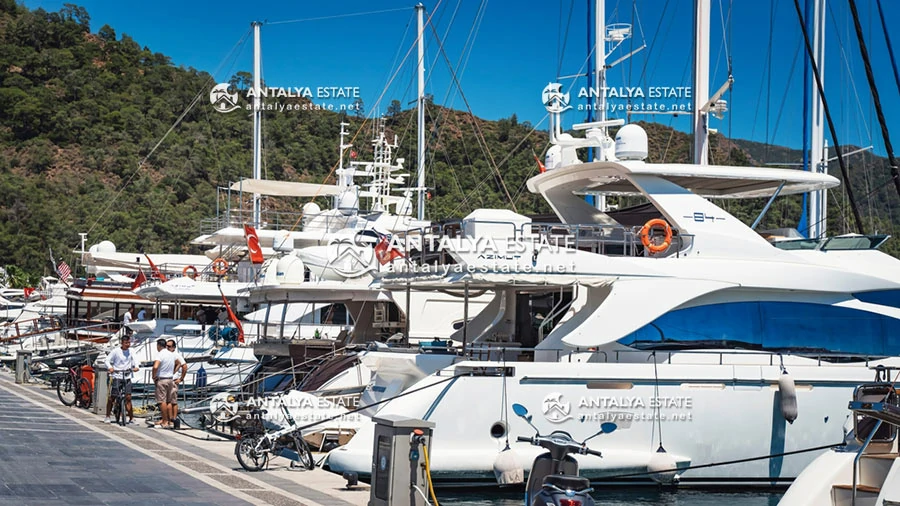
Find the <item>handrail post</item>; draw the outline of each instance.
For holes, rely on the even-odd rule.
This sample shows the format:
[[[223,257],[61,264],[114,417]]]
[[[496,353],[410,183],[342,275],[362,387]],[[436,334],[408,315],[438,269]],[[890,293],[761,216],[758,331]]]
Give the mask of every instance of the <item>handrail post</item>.
[[[857,487],[858,465],[860,459],[878,430],[882,424],[882,420],[878,420],[876,424],[867,437],[866,440],[862,446],[858,451],[854,459],[853,466],[852,489],[851,506],[855,506],[856,504]]]

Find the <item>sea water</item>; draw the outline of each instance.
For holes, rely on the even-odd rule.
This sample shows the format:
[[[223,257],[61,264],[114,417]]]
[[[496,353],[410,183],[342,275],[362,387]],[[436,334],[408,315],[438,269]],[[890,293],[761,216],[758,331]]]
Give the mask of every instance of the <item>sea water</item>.
[[[776,506],[784,491],[758,490],[735,490],[723,489],[707,490],[689,489],[663,490],[650,487],[624,488],[605,487],[596,489],[592,495],[598,506],[621,506],[644,505],[675,506],[719,506],[725,504],[732,506]],[[446,506],[523,506],[523,491],[508,492],[487,490],[481,491],[458,491],[437,489],[437,498],[440,504]]]

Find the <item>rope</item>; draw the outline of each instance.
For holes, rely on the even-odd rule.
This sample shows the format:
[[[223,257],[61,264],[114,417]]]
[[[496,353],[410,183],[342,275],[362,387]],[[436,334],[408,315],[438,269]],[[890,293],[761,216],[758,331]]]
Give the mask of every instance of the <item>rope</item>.
[[[350,17],[363,16],[409,10],[407,6],[402,8],[397,8],[355,13],[345,14],[307,18],[270,22],[264,22],[268,25],[275,25],[295,23],[336,19],[346,18]]]
[[[847,446],[845,442],[833,444],[780,453],[734,460],[704,464],[682,468],[677,467],[655,472],[641,472],[602,477],[604,481],[630,477],[647,476],[652,474],[672,472],[682,473],[689,470],[702,469],[769,459],[829,449]]]

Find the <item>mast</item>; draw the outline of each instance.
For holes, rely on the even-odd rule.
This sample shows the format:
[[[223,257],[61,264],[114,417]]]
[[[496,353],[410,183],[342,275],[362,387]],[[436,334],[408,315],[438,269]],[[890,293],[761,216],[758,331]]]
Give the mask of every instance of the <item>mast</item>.
[[[810,162],[812,171],[816,173],[827,173],[828,164],[825,143],[825,120],[822,105],[822,100],[817,84],[811,86],[812,107],[811,130],[811,153]],[[812,43],[814,60],[819,69],[820,78],[824,87],[825,72],[824,70],[825,56],[825,0],[813,0],[812,26],[813,32]],[[826,236],[826,215],[827,195],[824,190],[810,192],[808,204],[809,226],[809,238],[820,238]]]
[[[418,118],[417,123],[417,174],[418,178],[417,183],[417,190],[418,194],[417,203],[417,218],[424,221],[425,179],[425,140],[424,93],[425,81],[424,58],[424,5],[420,3],[415,6],[417,13],[418,39],[418,83],[417,114]]]
[[[594,69],[596,73],[596,86],[599,91],[597,99],[600,110],[597,116],[597,121],[604,125],[601,129],[604,140],[608,135],[608,129],[605,124],[607,117],[605,96],[606,92],[606,43],[605,0],[596,0],[595,9],[595,24],[594,29],[595,47]],[[602,212],[607,210],[605,195],[594,195],[594,207]],[[593,160],[606,161],[605,145],[597,150]]]
[[[261,22],[256,21],[251,23],[254,32],[253,75],[253,89],[254,93],[253,104],[253,179],[261,179],[261,116],[262,112],[261,107],[261,63],[260,32]],[[261,197],[259,193],[253,193],[253,225],[256,227],[261,227]]]
[[[709,49],[710,27],[710,0],[695,0],[694,25],[695,36],[693,105],[694,117],[694,163],[700,165],[708,165],[708,112],[703,110],[706,106],[709,96]]]

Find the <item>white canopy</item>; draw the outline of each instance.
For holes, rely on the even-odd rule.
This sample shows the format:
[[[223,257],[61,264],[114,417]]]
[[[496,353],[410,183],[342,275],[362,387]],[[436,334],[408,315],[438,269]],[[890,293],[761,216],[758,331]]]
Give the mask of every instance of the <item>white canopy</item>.
[[[267,180],[257,179],[244,179],[231,185],[230,190],[239,192],[254,193],[271,196],[296,197],[306,197],[329,196],[340,194],[341,188],[335,185]]]

